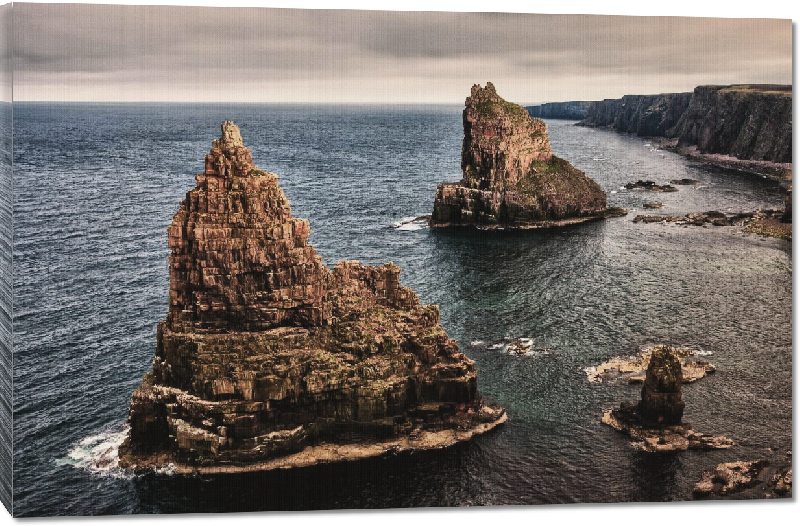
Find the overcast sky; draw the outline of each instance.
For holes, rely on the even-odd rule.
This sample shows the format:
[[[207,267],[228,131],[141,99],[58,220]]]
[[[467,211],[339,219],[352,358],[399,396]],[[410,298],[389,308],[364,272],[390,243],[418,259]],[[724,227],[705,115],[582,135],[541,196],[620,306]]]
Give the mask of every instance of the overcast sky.
[[[594,100],[626,94],[688,91],[698,84],[792,83],[792,28],[790,20],[415,12],[53,4],[14,4],[14,100],[95,100],[354,102],[429,102],[462,103],[472,84],[492,81],[504,98],[522,103],[569,100]]]

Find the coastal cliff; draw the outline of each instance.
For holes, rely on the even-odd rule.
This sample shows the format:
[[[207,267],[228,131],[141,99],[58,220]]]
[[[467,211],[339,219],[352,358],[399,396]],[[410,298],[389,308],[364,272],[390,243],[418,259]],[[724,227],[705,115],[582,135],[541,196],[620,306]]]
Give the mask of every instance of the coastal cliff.
[[[431,227],[474,226],[484,228],[538,228],[594,219],[624,212],[608,208],[605,194],[598,184],[568,162],[553,155],[545,123],[531,117],[525,109],[501,98],[491,83],[487,83],[485,88],[478,85],[472,86],[471,95],[466,100],[463,115],[464,139],[462,145],[462,180],[457,183],[440,183],[437,189],[432,216],[429,223]]]
[[[750,85],[723,86],[700,86],[695,89],[688,107],[675,128],[666,136],[677,137],[679,147],[695,145],[700,153],[729,155],[741,159],[787,163],[792,163],[792,86]]]
[[[555,102],[525,107],[530,115],[535,118],[561,119],[576,120],[586,119],[588,116],[588,112],[592,102],[588,101],[570,101],[566,102]]]
[[[442,330],[436,305],[422,305],[413,291],[400,285],[400,269],[390,263],[377,267],[341,261],[331,272],[307,241],[310,231],[308,222],[294,217],[276,175],[257,169],[236,125],[226,121],[205,162],[205,172],[196,176],[196,187],[187,193],[168,230],[170,254],[170,289],[168,318],[158,324],[156,353],[152,368],[132,397],[129,412],[130,435],[120,449],[120,465],[127,468],[155,467],[173,463],[179,471],[245,471],[297,466],[377,455],[389,451],[443,447],[486,431],[506,419],[504,410],[484,404],[478,391],[475,365]]]
[[[727,156],[739,160],[786,164],[792,162],[792,86],[774,85],[734,85],[729,86],[698,86],[693,92],[656,95],[627,95],[619,99],[610,99],[594,102],[589,106],[587,118],[577,124],[585,126],[605,127],[642,136],[661,137],[674,140],[669,146],[687,150],[680,153]]]
[[[641,136],[668,136],[668,132],[677,124],[689,105],[692,97],[692,93],[674,93],[655,95],[627,95],[619,99],[608,99],[591,103],[587,112],[587,116],[579,125],[595,127],[609,127],[618,131],[629,133],[634,133]]]

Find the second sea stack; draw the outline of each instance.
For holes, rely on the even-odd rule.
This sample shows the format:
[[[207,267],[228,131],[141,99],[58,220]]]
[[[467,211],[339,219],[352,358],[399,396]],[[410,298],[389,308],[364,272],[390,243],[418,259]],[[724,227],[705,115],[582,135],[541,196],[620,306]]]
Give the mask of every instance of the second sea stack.
[[[485,404],[478,393],[476,366],[442,330],[436,305],[422,305],[413,291],[400,285],[400,269],[390,263],[377,267],[342,261],[331,271],[307,242],[310,231],[308,221],[294,217],[276,176],[255,167],[237,126],[227,121],[205,160],[205,172],[196,177],[197,186],[187,193],[168,230],[170,251],[170,298],[167,318],[158,325],[154,367],[133,395],[129,411],[130,436],[120,448],[120,465],[129,469],[173,465],[180,471],[247,471],[300,466],[379,455],[388,451],[444,447],[488,430],[506,419],[503,409]]]
[[[473,86],[463,114],[464,138],[462,148],[462,181],[455,183],[440,183],[437,189],[430,227],[471,226],[482,228],[537,228],[562,225],[611,216],[624,215],[625,211],[607,206],[606,195],[598,184],[568,162],[552,154],[546,125],[542,120],[532,118],[523,107],[503,100],[496,92],[492,83],[487,83],[485,88],[478,85]]]

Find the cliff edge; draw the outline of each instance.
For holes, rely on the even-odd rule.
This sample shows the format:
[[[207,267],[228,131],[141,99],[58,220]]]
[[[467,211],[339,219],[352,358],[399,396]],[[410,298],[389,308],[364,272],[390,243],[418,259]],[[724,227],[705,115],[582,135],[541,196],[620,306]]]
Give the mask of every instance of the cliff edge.
[[[673,139],[672,145],[682,153],[710,156],[728,156],[735,160],[782,164],[786,165],[792,163],[792,85],[733,85],[728,86],[697,86],[692,93],[679,93],[655,95],[627,95],[619,99],[608,99],[591,103],[586,117],[579,125],[597,127],[609,127],[619,131],[645,136]],[[726,159],[717,159],[722,165]]]
[[[437,189],[430,227],[473,226],[484,228],[539,228],[595,219],[625,212],[608,208],[605,194],[598,184],[568,162],[552,155],[546,124],[539,119],[533,119],[523,107],[506,101],[499,96],[491,82],[484,87],[475,84],[466,100],[463,115],[464,138],[462,146],[462,180],[457,183],[440,183]]]
[[[506,419],[504,410],[483,403],[478,393],[475,365],[442,330],[436,305],[422,305],[413,291],[400,285],[400,269],[390,263],[376,267],[341,261],[331,272],[308,243],[309,222],[293,217],[276,175],[258,169],[235,124],[226,121],[205,162],[205,171],[196,177],[196,187],[187,193],[168,230],[170,253],[170,298],[167,319],[158,324],[154,365],[132,397],[129,412],[130,435],[120,449],[120,465],[129,469],[174,464],[179,471],[250,471],[359,458],[404,449],[426,449],[446,446],[486,431]]]

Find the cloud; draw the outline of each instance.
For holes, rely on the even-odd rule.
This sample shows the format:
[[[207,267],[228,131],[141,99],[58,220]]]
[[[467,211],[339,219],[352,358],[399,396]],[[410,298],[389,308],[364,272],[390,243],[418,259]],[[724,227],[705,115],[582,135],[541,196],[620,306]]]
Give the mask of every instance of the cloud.
[[[791,24],[790,20],[464,13],[139,6],[73,4],[15,4],[15,71],[22,98],[118,96],[146,100],[156,93],[189,100],[235,100],[294,100],[301,93],[312,100],[363,100],[411,100],[427,82],[442,89],[424,100],[460,102],[473,82],[492,80],[501,88],[506,83],[514,100],[534,101],[535,95],[517,90],[543,79],[561,89],[567,99],[581,82],[596,86],[594,93],[601,94],[600,78],[632,86],[661,85],[690,90],[686,79],[717,78],[729,82],[791,82]]]
[[[12,30],[11,4],[8,4],[0,6],[0,101],[6,102],[10,102],[12,97],[11,91],[12,87],[11,68]]]

